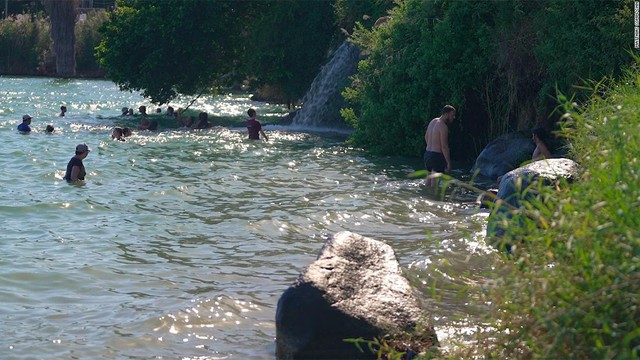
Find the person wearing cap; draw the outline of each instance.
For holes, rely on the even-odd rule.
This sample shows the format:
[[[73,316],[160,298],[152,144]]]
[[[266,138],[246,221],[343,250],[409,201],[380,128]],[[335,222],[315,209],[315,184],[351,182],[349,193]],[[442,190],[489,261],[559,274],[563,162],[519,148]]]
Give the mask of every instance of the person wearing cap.
[[[23,115],[23,120],[21,124],[17,126],[18,131],[22,132],[23,133],[29,133],[31,130],[30,126],[32,118],[30,115],[26,114],[27,115]]]
[[[86,173],[82,160],[86,158],[90,151],[89,147],[84,143],[76,145],[75,156],[72,157],[67,166],[66,172],[64,178],[66,180],[69,182],[73,182],[85,179]]]

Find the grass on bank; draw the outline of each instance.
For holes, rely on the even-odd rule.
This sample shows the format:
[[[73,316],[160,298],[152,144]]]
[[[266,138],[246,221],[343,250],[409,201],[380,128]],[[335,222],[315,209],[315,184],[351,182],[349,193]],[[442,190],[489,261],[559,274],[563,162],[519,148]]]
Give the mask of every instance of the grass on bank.
[[[537,200],[526,205],[535,216],[519,217],[510,222],[506,238],[517,246],[515,257],[505,257],[505,264],[510,270],[495,288],[490,289],[484,300],[494,305],[488,317],[494,322],[495,331],[480,333],[479,343],[465,354],[499,359],[636,359],[640,357],[640,69],[629,70],[621,81],[606,85],[597,83],[593,97],[587,104],[577,105],[564,98],[563,136],[568,140],[571,158],[582,167],[581,176],[567,188],[544,188]]]

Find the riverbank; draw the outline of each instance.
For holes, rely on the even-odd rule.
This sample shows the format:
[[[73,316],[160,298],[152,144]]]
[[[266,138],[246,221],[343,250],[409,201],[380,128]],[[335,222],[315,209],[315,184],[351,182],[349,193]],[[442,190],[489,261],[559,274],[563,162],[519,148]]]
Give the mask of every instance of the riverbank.
[[[483,301],[494,305],[487,318],[494,330],[479,335],[479,347],[465,354],[479,353],[490,358],[536,358],[625,359],[638,358],[640,351],[640,274],[640,219],[638,211],[640,204],[640,129],[640,71],[632,70],[621,82],[604,84],[593,90],[596,95],[587,103],[580,106],[564,98],[563,134],[570,143],[570,156],[583,167],[582,175],[575,183],[552,189],[544,189],[538,201],[527,204],[527,213],[515,217],[505,236],[517,246],[514,257],[504,257],[507,273],[496,286],[489,287]]]

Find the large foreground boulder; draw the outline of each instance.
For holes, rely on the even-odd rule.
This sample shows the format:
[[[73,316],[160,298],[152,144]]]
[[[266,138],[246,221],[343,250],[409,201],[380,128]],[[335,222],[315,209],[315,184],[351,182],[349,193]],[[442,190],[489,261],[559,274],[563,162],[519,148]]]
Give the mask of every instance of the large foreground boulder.
[[[343,340],[362,338],[366,340],[379,339],[386,335],[401,337],[408,334],[413,336],[404,350],[417,353],[432,349],[437,343],[436,333],[427,320],[414,290],[404,276],[391,247],[381,242],[349,232],[339,232],[326,241],[319,256],[282,295],[278,303],[276,315],[276,358],[281,359],[376,359],[375,355],[367,351],[361,352],[355,345]]]
[[[563,158],[554,158],[535,161],[509,172],[503,176],[500,182],[497,197],[506,203],[490,216],[487,231],[489,237],[502,237],[511,217],[512,209],[516,209],[521,207],[523,201],[529,201],[538,196],[538,185],[546,186],[551,185],[560,180],[565,179],[570,182],[577,178],[579,171],[579,165],[571,159]],[[510,251],[510,244],[501,244],[506,246]]]

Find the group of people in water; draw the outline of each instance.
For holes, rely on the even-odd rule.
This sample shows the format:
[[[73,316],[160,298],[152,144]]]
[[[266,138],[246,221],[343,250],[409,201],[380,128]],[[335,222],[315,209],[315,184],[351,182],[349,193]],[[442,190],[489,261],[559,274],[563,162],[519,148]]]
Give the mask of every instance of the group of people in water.
[[[445,105],[440,116],[431,120],[428,125],[424,137],[426,146],[423,158],[425,169],[430,173],[449,173],[452,167],[448,140],[449,128],[456,119],[456,109],[450,105]],[[183,109],[175,111],[173,107],[169,106],[165,115],[169,118],[176,120],[181,127],[195,129],[205,129],[211,127],[207,112],[200,112],[197,121],[194,116],[183,117]],[[69,161],[64,179],[70,181],[83,180],[86,173],[82,161],[90,151],[85,143],[77,145],[75,156]],[[548,143],[548,132],[543,128],[534,128],[532,132],[532,139],[536,146],[532,155],[532,161],[548,158],[552,156]],[[249,109],[247,113],[249,117],[246,121],[249,139],[256,140],[263,138],[268,141],[267,136],[262,129],[262,125],[256,118],[257,112],[253,109]],[[157,130],[159,122],[155,119],[149,119],[146,110],[146,106],[142,105],[138,109],[142,118],[137,130]],[[125,138],[132,135],[132,130],[127,127],[115,127],[112,132],[111,138],[120,141],[125,141]],[[26,113],[17,128],[22,133],[30,133],[32,117]],[[123,107],[121,116],[131,116],[133,112],[132,108]],[[436,177],[428,177],[427,185],[436,186]],[[61,106],[60,117],[64,117],[67,111],[66,106]],[[55,128],[51,125],[47,125],[46,131],[51,134]]]
[[[197,119],[194,115],[186,116],[184,110],[180,108],[176,111],[172,106],[168,106],[165,117],[170,120],[175,120],[181,128],[200,129],[205,129],[213,126],[209,121],[208,112],[199,112]],[[268,138],[262,129],[262,125],[256,118],[256,111],[250,108],[247,112],[249,116],[247,120],[247,128],[249,132],[249,139],[260,140],[260,135],[268,142]],[[139,130],[147,130],[154,131],[158,129],[159,124],[156,116],[148,116],[146,106],[142,105],[137,109],[141,120],[137,128]],[[114,129],[113,137],[121,141],[126,135],[127,128],[120,129]],[[121,116],[133,116],[133,109],[123,106]],[[161,114],[161,110],[159,107],[155,113]],[[117,136],[121,131],[124,132],[123,136]]]
[[[75,154],[68,162],[64,178],[67,182],[73,182],[85,180],[86,172],[83,161],[89,154],[90,150],[86,142],[76,145]],[[205,112],[199,112],[198,120],[194,126],[195,117],[191,116],[182,118],[182,108],[176,112],[170,105],[167,110],[166,116],[174,119],[183,127],[195,129],[204,129],[212,127],[208,120],[208,114]],[[246,112],[249,116],[246,122],[250,140],[261,140],[260,135],[268,142],[268,138],[262,129],[262,124],[256,118],[256,110],[250,109]],[[142,105],[138,109],[142,118],[137,130],[157,130],[159,122],[155,119],[149,119],[146,112],[146,106]],[[125,141],[125,138],[132,135],[132,130],[128,127],[115,127],[112,131],[111,138],[120,141]],[[27,134],[31,132],[31,123],[33,118],[29,115],[25,114],[17,128],[20,133]],[[123,107],[121,116],[129,116],[133,115],[133,110],[129,108]],[[61,106],[60,117],[64,117],[67,111],[66,106]],[[46,130],[47,133],[53,133],[55,129],[52,125],[47,125]]]
[[[22,116],[22,123],[18,125],[18,131],[22,133],[27,133],[31,132],[31,127],[30,127],[32,119],[33,119],[30,115],[26,114]],[[48,133],[53,133],[55,130],[54,126],[50,124],[48,124],[44,130]],[[64,105],[60,107],[61,113],[60,111],[59,117],[64,117],[67,111],[66,105],[65,107]]]

